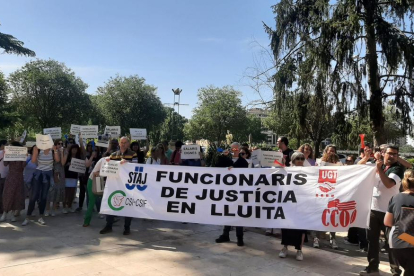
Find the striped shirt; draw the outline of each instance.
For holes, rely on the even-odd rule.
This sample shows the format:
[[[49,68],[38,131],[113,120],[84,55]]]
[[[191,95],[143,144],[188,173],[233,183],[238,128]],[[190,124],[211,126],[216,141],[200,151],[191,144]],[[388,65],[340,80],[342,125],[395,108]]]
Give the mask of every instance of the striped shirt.
[[[51,150],[48,151],[50,152],[46,155],[43,150],[40,150],[37,161],[38,165],[37,170],[45,171],[49,171],[53,170],[53,151]]]

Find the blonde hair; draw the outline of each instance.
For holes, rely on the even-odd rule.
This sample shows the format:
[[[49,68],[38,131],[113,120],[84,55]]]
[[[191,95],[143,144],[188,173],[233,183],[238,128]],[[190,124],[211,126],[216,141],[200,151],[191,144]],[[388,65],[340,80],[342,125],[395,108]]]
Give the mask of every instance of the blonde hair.
[[[310,156],[309,154],[309,158],[314,159],[314,156],[313,149],[310,144],[306,143],[302,145],[301,145],[298,150],[300,152],[304,153],[305,147],[309,147],[311,151]]]
[[[337,163],[339,160],[339,158],[337,154],[337,149],[335,145],[334,144],[330,144],[325,147],[321,161],[332,163]],[[328,153],[329,148],[334,148],[335,150],[335,154],[332,154]]]
[[[414,171],[411,169],[409,169],[405,171],[403,180],[402,181],[403,190],[405,191],[408,190],[414,190]]]

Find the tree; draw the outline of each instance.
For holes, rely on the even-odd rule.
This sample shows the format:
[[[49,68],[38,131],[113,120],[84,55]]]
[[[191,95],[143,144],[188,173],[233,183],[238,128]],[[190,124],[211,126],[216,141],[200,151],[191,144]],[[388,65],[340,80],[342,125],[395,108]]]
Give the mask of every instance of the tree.
[[[266,134],[262,134],[262,123],[261,118],[257,117],[253,115],[248,115],[247,114],[246,119],[243,123],[233,130],[232,135],[233,133],[233,140],[235,141],[244,142],[248,142],[249,140],[249,136],[251,136],[251,142],[256,143],[260,143],[266,140]]]
[[[183,141],[184,139],[184,126],[188,121],[189,120],[175,112],[173,108],[167,107],[165,107],[165,113],[167,114],[165,119],[161,126],[160,131],[160,138],[163,140],[179,140]]]
[[[98,93],[96,101],[98,110],[105,119],[106,124],[116,126],[121,126],[121,133],[129,133],[129,128],[146,128],[149,133],[159,130],[162,123],[164,122],[166,115],[165,109],[156,93],[156,88],[145,83],[145,79],[136,75],[127,77],[117,76],[111,79],[103,86],[98,88]]]
[[[59,126],[68,129],[71,124],[80,124],[87,123],[91,109],[91,104],[89,96],[86,92],[87,85],[68,68],[64,64],[54,60],[36,60],[28,63],[18,70],[10,75],[9,80],[11,95],[11,101],[16,107],[20,115],[26,118],[24,123],[28,126],[31,126],[38,130],[49,127]]]
[[[13,36],[9,34],[5,34],[0,32],[0,48],[4,49],[5,53],[11,54],[22,55],[33,57],[35,56],[35,52],[27,48],[23,47],[24,43],[23,42],[18,40]]]
[[[0,72],[0,124],[2,127],[6,127],[12,124],[13,121],[10,115],[11,109],[10,104],[8,98],[8,87],[6,81],[2,72]]]
[[[293,87],[303,94],[315,94],[309,89],[311,84],[322,81],[330,85],[330,89],[325,91],[327,97],[334,100],[336,112],[350,113],[355,110],[359,116],[369,118],[371,128],[378,143],[385,143],[384,128],[385,120],[383,110],[384,104],[387,100],[397,108],[399,117],[406,129],[411,130],[410,105],[414,100],[414,92],[412,88],[414,57],[414,40],[413,23],[408,32],[406,20],[413,20],[414,4],[412,0],[394,1],[370,0],[340,0],[335,2],[316,0],[282,0],[272,8],[276,16],[276,26],[274,30],[265,24],[265,28],[271,39],[271,46],[275,60],[275,66],[267,70],[275,69],[274,81],[276,82],[275,95],[283,97],[286,92]]]
[[[238,129],[243,128],[246,120],[246,111],[242,106],[240,97],[241,93],[235,90],[230,86],[226,86],[219,88],[213,86],[209,86],[198,90],[198,107],[193,110],[193,117],[185,126],[185,133],[186,137],[192,140],[196,140],[202,138],[219,142],[225,139],[225,135],[229,129],[231,133],[236,133]]]

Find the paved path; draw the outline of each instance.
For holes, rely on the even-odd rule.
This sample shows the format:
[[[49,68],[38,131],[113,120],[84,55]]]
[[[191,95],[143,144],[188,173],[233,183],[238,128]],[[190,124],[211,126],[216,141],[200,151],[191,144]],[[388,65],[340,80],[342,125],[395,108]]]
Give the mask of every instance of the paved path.
[[[21,227],[22,217],[15,223],[0,223],[0,276],[37,275],[47,276],[106,275],[148,275],[152,276],[169,275],[278,275],[314,276],[319,275],[356,275],[366,264],[366,257],[352,257],[337,253],[308,247],[303,248],[304,262],[295,261],[295,252],[292,248],[287,259],[279,259],[278,254],[281,248],[280,240],[252,230],[245,233],[245,247],[238,247],[235,242],[235,231],[231,232],[232,243],[217,244],[213,241],[221,234],[221,227],[217,226],[134,219],[132,227],[132,235],[122,236],[123,224],[122,219],[114,225],[114,233],[100,235],[99,231],[104,225],[105,221],[94,216],[91,227],[82,228],[82,214],[59,214],[55,217],[46,218],[47,225],[42,226],[34,222],[25,227]],[[387,262],[381,264],[382,275],[390,275]]]

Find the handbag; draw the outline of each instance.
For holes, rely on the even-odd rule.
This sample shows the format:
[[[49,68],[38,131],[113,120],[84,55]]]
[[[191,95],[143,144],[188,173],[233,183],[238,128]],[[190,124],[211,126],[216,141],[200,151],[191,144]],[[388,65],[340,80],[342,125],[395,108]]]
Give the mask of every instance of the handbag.
[[[412,245],[414,245],[414,208],[407,207],[403,207],[402,206],[401,211],[400,219],[398,223],[399,234],[398,238]]]
[[[98,196],[102,196],[104,191],[105,186],[105,182],[106,182],[104,177],[97,176],[93,176],[92,182],[93,180],[92,186],[92,190],[93,194]]]

